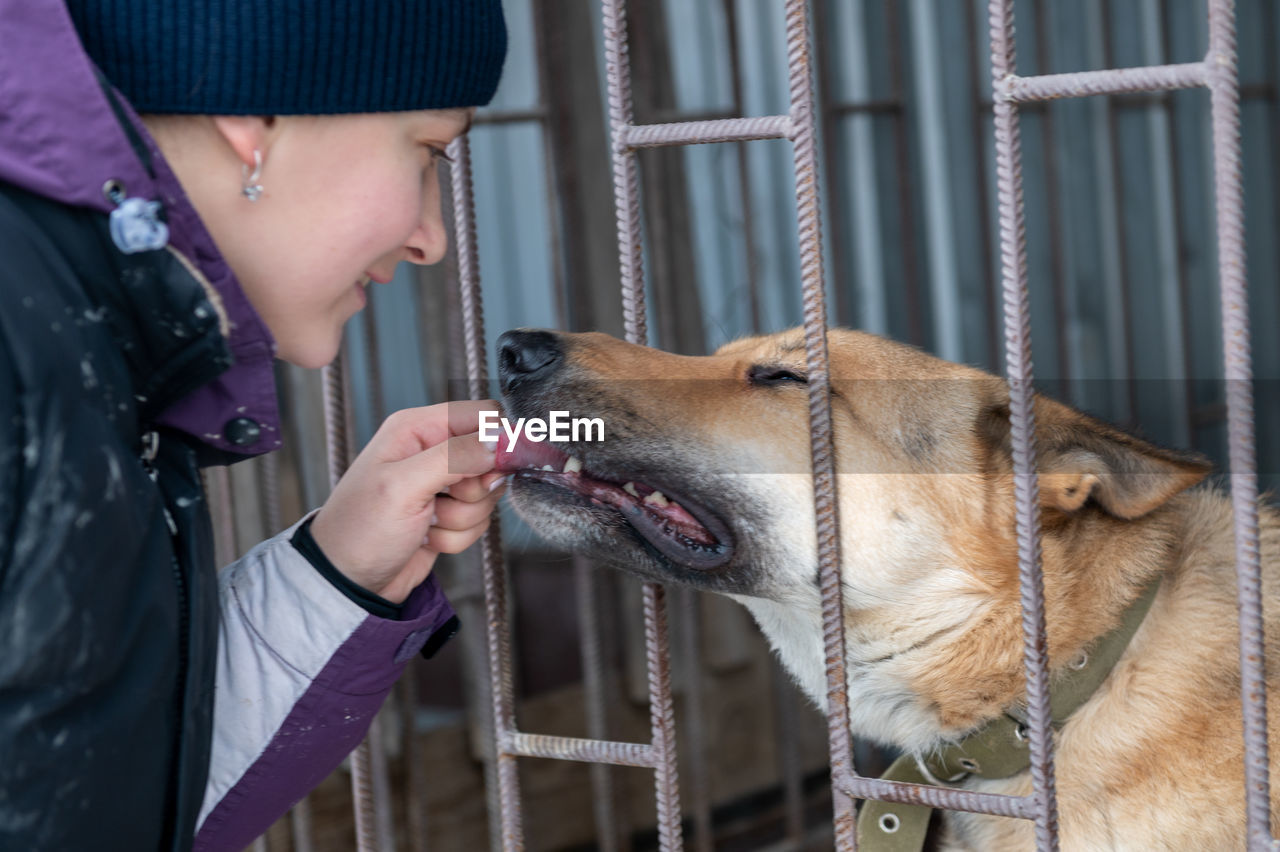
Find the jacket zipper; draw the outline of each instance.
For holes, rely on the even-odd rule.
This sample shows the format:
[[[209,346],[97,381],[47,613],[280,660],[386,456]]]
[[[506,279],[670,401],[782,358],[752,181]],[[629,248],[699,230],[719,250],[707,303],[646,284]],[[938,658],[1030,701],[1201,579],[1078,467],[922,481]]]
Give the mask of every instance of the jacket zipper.
[[[155,430],[149,430],[142,435],[141,461],[146,472],[156,486],[159,493],[162,509],[170,535],[172,549],[171,566],[176,592],[179,622],[178,641],[178,669],[176,675],[176,700],[173,706],[174,724],[173,765],[170,771],[172,788],[177,790],[177,774],[180,770],[183,739],[183,712],[186,702],[187,677],[189,664],[190,626],[187,586],[178,554],[178,527],[167,505],[163,490],[159,484],[159,475],[155,462],[159,449],[159,433]]]

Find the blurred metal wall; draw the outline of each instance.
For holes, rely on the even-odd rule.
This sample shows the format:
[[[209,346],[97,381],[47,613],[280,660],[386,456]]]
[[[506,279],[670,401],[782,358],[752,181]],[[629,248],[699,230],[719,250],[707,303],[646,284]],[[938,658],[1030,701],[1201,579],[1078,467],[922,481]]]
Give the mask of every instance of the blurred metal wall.
[[[1043,390],[1162,443],[1199,449],[1224,462],[1226,439],[1206,91],[1053,102],[1021,109],[1035,364]],[[834,320],[918,344],[936,354],[1002,372],[986,11],[985,0],[814,0],[829,300]],[[488,340],[516,325],[621,331],[600,20],[595,0],[506,0],[511,49],[502,86],[470,135]],[[649,322],[657,346],[701,353],[742,334],[788,328],[801,322],[791,152],[785,141],[641,152]],[[780,0],[633,0],[630,6],[637,123],[773,114],[787,110],[785,30]],[[1280,296],[1280,10],[1274,0],[1238,0],[1248,264],[1254,340],[1259,473],[1263,488],[1280,486]],[[448,259],[441,268],[399,270],[396,286],[374,288],[371,307],[377,340],[363,321],[351,324],[348,343],[357,443],[364,443],[386,410],[444,400],[464,375]],[[1203,0],[1018,0],[1019,73],[1030,74],[1200,60],[1207,49]],[[326,487],[316,378],[283,370],[294,426],[284,470],[283,522],[323,500]],[[741,666],[751,629],[740,612],[704,600],[677,619],[675,645],[714,665]],[[625,646],[609,650],[611,701],[636,696],[637,662],[624,637],[635,634],[635,584],[608,579],[604,590]],[[445,702],[425,693],[413,714],[429,730],[477,708],[478,645],[446,672]],[[768,732],[789,809],[788,837],[799,843],[801,751]],[[513,563],[557,564],[513,517],[504,517],[504,535]],[[574,579],[567,569],[535,568],[529,595],[572,597]],[[441,569],[465,608],[478,593],[465,559]],[[572,633],[558,643],[516,640],[523,653],[565,657]],[[728,631],[698,652],[699,621],[707,610]],[[524,659],[525,688],[560,682],[536,659]],[[777,687],[777,717],[809,713],[783,683]],[[236,499],[241,545],[257,541],[253,520]],[[699,743],[684,777],[721,758]],[[646,816],[615,812],[614,843]],[[677,672],[677,692],[697,698],[698,672]],[[706,832],[712,802],[685,800]]]
[[[1220,373],[1206,92],[1192,91],[1057,102],[1024,110],[1024,134],[1035,357],[1045,390],[1165,443],[1197,447],[1223,458]],[[1001,370],[993,262],[995,241],[985,7],[981,0],[815,0],[831,293],[836,321],[916,343],[941,356]],[[514,326],[620,327],[602,306],[615,292],[616,260],[585,257],[611,236],[599,13],[594,2],[507,0],[512,49],[502,87],[487,114],[509,119],[476,127],[473,135],[478,223],[490,338]],[[789,150],[777,144],[708,146],[641,156],[645,186],[685,197],[648,226],[650,283],[699,306],[702,328],[671,330],[659,297],[648,302],[660,346],[707,352],[739,334],[790,327],[800,321]],[[775,114],[786,107],[785,44],[781,4],[770,0],[641,0],[631,14],[661,23],[644,29],[634,48],[667,64],[664,80],[637,80],[639,120]],[[1019,0],[1019,53],[1027,74],[1198,60],[1207,37],[1200,0]],[[1280,10],[1274,0],[1241,0],[1238,5],[1251,299],[1260,330],[1280,322],[1280,104]],[[424,399],[423,365],[413,360],[413,294],[405,287],[377,292],[374,309],[401,332],[383,337],[384,387],[390,408]],[[1260,468],[1272,488],[1280,481],[1280,393],[1260,391]],[[1256,373],[1264,383],[1280,379],[1280,336],[1259,333]],[[576,85],[546,79],[556,64]],[[597,309],[577,311],[593,292]],[[373,427],[366,417],[357,423],[362,436]]]

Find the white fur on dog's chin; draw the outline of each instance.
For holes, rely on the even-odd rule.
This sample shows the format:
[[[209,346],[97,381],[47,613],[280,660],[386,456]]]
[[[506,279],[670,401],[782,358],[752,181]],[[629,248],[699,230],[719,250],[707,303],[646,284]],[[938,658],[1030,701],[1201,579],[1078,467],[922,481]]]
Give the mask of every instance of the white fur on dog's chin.
[[[898,746],[917,753],[925,753],[946,739],[935,714],[907,687],[902,678],[889,667],[863,667],[851,665],[846,669],[851,730],[855,735]],[[731,595],[748,609],[784,665],[820,711],[827,713],[828,689],[820,601],[800,611],[793,602],[779,603],[768,599]],[[858,655],[850,642],[845,657],[854,662]]]
[[[877,493],[885,483],[874,475],[838,475],[842,496],[842,525],[841,559],[846,612],[872,609],[893,614],[894,631],[886,636],[877,629],[861,637],[846,623],[847,697],[853,734],[922,754],[950,740],[932,707],[910,688],[909,675],[935,649],[924,647],[914,652],[905,650],[937,632],[940,625],[959,625],[974,617],[979,606],[966,574],[948,567],[948,555],[937,550],[938,537],[907,522],[887,523],[881,518],[888,503]],[[782,509],[771,519],[770,542],[756,558],[768,567],[777,586],[769,598],[730,594],[749,610],[785,667],[820,710],[827,712],[828,695],[821,595],[815,583],[817,554],[812,508],[812,480],[809,476],[789,475],[737,483],[753,497]]]

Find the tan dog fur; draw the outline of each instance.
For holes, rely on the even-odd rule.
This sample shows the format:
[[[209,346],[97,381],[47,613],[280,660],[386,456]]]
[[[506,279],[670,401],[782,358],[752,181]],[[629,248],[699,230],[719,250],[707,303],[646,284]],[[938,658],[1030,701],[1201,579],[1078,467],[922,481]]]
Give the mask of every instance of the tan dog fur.
[[[1155,448],[1048,399],[1036,400],[1048,636],[1052,669],[1058,669],[1112,628],[1149,578],[1163,572],[1164,582],[1145,621],[1102,688],[1073,715],[1056,738],[1056,771],[1064,851],[1244,849],[1243,768],[1232,519],[1227,497],[1199,484],[1209,469],[1200,457]],[[1006,389],[1004,380],[862,332],[834,331],[830,347],[852,724],[856,734],[920,753],[962,736],[1023,697],[1022,648]],[[569,447],[591,467],[606,459],[644,471],[659,452],[674,452],[686,483],[653,482],[654,487],[716,483],[697,493],[741,537],[731,564],[714,572],[673,572],[670,579],[732,595],[751,611],[785,664],[820,707],[825,697],[805,388],[799,382],[752,382],[753,366],[805,374],[802,337],[796,331],[737,341],[702,359],[636,347],[603,335],[559,335],[565,364],[539,386],[513,393],[506,403],[552,404],[606,420],[606,441],[598,447]],[[652,578],[663,570],[607,526],[525,487],[517,475],[512,492],[515,506],[543,536]],[[1034,849],[1031,822],[978,815],[948,814],[943,848],[954,850]],[[1275,600],[1280,531],[1275,510],[1261,509],[1264,601]],[[967,781],[969,789],[1025,795],[1030,784],[1026,773],[1005,781]],[[1267,607],[1268,648],[1277,641],[1275,607]],[[1268,685],[1269,705],[1280,708],[1275,688]]]

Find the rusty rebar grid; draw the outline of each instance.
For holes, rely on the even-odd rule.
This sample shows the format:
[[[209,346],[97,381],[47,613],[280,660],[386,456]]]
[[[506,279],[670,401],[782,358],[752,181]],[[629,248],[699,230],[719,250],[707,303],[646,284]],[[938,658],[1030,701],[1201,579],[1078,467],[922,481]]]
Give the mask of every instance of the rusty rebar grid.
[[[633,125],[634,112],[631,86],[625,0],[603,0],[602,9],[610,124],[612,135],[616,213],[625,336],[629,342],[645,345],[648,341],[643,270],[643,245],[636,150],[626,141]],[[683,844],[677,770],[677,753],[669,655],[665,591],[661,585],[645,583],[642,590],[650,708],[650,717],[659,844],[661,850],[680,850]]]
[[[1251,361],[1245,275],[1234,3],[1230,0],[1208,0],[1210,46],[1204,62],[1025,77],[1016,76],[1012,0],[990,0],[994,116],[1005,307],[1006,347],[1011,400],[1016,506],[1034,788],[1029,804],[1036,820],[1037,849],[1057,850],[1057,823],[1049,720],[1042,582],[1039,563],[1039,525],[1035,478],[1027,272],[1017,104],[1061,98],[1207,86],[1211,94],[1215,187],[1233,516],[1236,540],[1242,708],[1244,726],[1247,830],[1250,849],[1276,849],[1269,827],[1268,755],[1254,436]]]
[[[503,751],[513,755],[647,768],[655,768],[659,759],[651,745],[534,734],[509,731],[500,745]]]
[[[1209,0],[1209,48],[1204,62],[1205,83],[1210,89],[1219,277],[1229,444],[1229,466],[1235,535],[1240,644],[1241,690],[1245,750],[1246,825],[1249,849],[1276,849],[1278,843],[1271,836],[1263,614],[1262,609],[1252,364],[1245,261],[1239,101],[1234,3],[1229,0]]]
[[[334,488],[349,466],[352,452],[347,383],[349,364],[347,348],[344,344],[334,362],[323,369],[324,422],[330,487]],[[381,852],[379,833],[378,807],[375,798],[374,768],[370,742],[376,735],[377,727],[371,723],[370,732],[351,754],[351,779],[358,852]]]
[[[738,118],[642,125],[625,125],[617,130],[615,136],[616,143],[630,149],[730,142],[752,141],[788,138],[792,124],[789,116],[765,116],[753,118]]]
[[[998,202],[1000,229],[1006,363],[1010,397],[1010,416],[1015,495],[1015,514],[1029,726],[1030,768],[1033,784],[1030,809],[1035,819],[1036,848],[1042,852],[1055,852],[1058,848],[1058,825],[1049,692],[1048,655],[1045,622],[1034,418],[1029,299],[1025,229],[1025,212],[1022,195],[1020,133],[1016,104],[1003,95],[1016,66],[1013,0],[992,0],[989,6]]]
[[[1232,475],[1240,590],[1242,682],[1247,752],[1248,814],[1251,848],[1270,848],[1263,671],[1248,325],[1245,311],[1233,6],[1230,0],[1210,0],[1211,48],[1206,62],[1027,77],[1016,77],[1011,0],[991,0],[992,64],[1002,239],[1007,360],[1010,384],[1025,662],[1031,727],[1033,794],[1021,798],[858,777],[853,768],[848,715],[826,347],[826,328],[807,14],[803,0],[787,0],[788,44],[792,101],[789,115],[633,126],[623,0],[603,0],[607,67],[625,323],[628,341],[647,343],[636,148],[786,138],[793,143],[800,234],[820,576],[824,601],[824,637],[828,667],[828,713],[837,849],[855,849],[853,798],[871,798],[1035,820],[1038,850],[1057,850],[1057,820],[1048,706],[1048,681],[1036,492],[1024,224],[1021,196],[1017,104],[1058,98],[1208,86],[1213,94],[1215,159]],[[654,744],[644,745],[521,734],[511,725],[497,727],[500,756],[527,755],[656,768],[661,848],[679,849],[680,837],[662,587],[645,584],[646,636],[649,654]]]
[[[514,696],[506,586],[507,579],[502,557],[500,529],[495,517],[481,541],[482,578],[486,612],[486,628],[495,765],[487,776],[496,780],[501,849],[519,850],[524,848],[522,813],[515,755],[501,747],[515,729]],[[450,143],[452,201],[469,397],[481,400],[488,397],[484,323],[475,220],[469,139],[464,136]]]
[[[854,801],[834,780],[854,772],[848,701],[834,447],[831,414],[825,283],[822,250],[817,141],[808,11],[804,0],[787,0],[786,18],[790,103],[788,138],[792,141],[802,286],[805,346],[819,582],[821,588],[824,649],[827,671],[828,742],[832,777],[834,845],[842,852],[856,849],[856,814]]]

